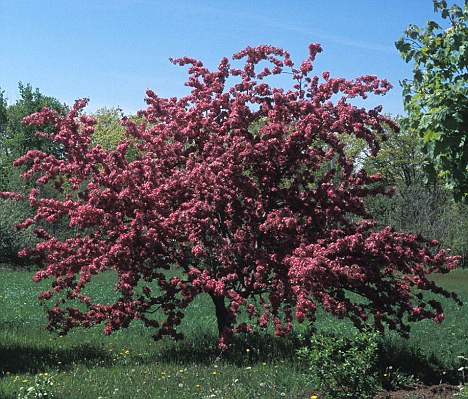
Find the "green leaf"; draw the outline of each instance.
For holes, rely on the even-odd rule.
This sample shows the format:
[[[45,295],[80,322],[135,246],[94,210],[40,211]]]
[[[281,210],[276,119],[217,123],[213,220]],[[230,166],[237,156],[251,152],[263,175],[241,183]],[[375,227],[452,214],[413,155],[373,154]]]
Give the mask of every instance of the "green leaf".
[[[441,133],[429,129],[424,132],[424,143],[434,142],[434,141],[439,139],[441,135]]]
[[[437,23],[434,21],[431,20],[427,22],[426,26],[430,29],[432,30],[437,29],[441,29],[441,26]]]

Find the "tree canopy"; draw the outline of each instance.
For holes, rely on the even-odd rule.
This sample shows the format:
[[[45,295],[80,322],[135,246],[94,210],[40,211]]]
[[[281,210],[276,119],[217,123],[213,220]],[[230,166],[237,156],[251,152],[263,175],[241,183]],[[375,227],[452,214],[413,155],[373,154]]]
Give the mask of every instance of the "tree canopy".
[[[426,299],[424,291],[457,297],[434,284],[427,276],[432,272],[449,272],[458,262],[444,250],[434,251],[437,242],[386,227],[380,230],[367,212],[364,197],[386,192],[379,175],[356,169],[352,158],[345,151],[347,136],[363,138],[374,155],[379,151],[379,136],[386,127],[398,129],[393,120],[381,114],[381,107],[369,110],[352,105],[353,98],[386,93],[392,86],[386,81],[367,75],[351,80],[330,77],[328,72],[312,77],[314,57],[323,49],[317,44],[309,45],[309,57],[296,67],[287,51],[270,46],[248,47],[232,56],[239,69],[223,57],[217,70],[211,71],[200,61],[188,57],[172,60],[175,65],[188,66],[190,95],[180,98],[161,98],[148,89],[146,109],[139,112],[142,122],[123,117],[126,139],[110,150],[92,143],[96,120],[81,113],[87,100],[77,101],[66,117],[49,108],[24,119],[30,126],[56,126],[50,134],[37,133],[63,148],[63,157],[42,149],[29,151],[14,164],[30,166],[23,176],[36,181],[27,197],[36,214],[17,227],[34,226],[41,243],[22,252],[35,258],[40,268],[34,280],[53,278],[52,288],[40,294],[42,300],[53,300],[48,308],[49,327],[63,333],[75,327],[105,323],[104,331],[108,334],[138,319],[155,329],[155,339],[166,335],[182,338],[179,328],[185,310],[198,295],[210,295],[216,312],[221,349],[225,350],[233,333],[273,326],[277,336],[292,331],[293,319],[315,321],[318,306],[339,318],[350,318],[359,329],[370,324],[382,331],[385,325],[405,335],[409,330],[408,322],[429,318],[439,322],[444,318],[442,306],[432,298]],[[114,303],[100,303],[90,296],[87,285],[97,274],[114,271],[118,296]],[[46,225],[64,219],[77,234],[61,240]],[[293,84],[289,90],[268,85],[267,80],[283,72],[291,73]],[[62,196],[50,197],[40,187],[52,183]],[[20,193],[3,192],[3,198],[20,199]]]
[[[405,109],[408,113],[411,127],[420,134],[424,142],[424,150],[428,160],[426,171],[430,178],[442,177],[457,200],[468,201],[468,51],[468,2],[465,0],[464,6],[453,5],[449,7],[446,1],[434,1],[434,10],[447,22],[447,26],[443,27],[434,21],[428,21],[424,29],[414,25],[409,26],[404,35],[396,44],[406,62],[413,61],[413,79],[403,81]]]
[[[94,145],[100,145],[103,149],[110,150],[116,147],[125,137],[124,133],[126,128],[120,123],[123,114],[120,108],[113,107],[109,108],[105,107],[99,109],[93,114],[91,115],[96,121],[92,138]]]
[[[31,187],[32,183],[20,179],[19,175],[27,166],[20,168],[13,168],[13,161],[31,149],[43,150],[60,156],[60,147],[43,137],[36,135],[36,128],[22,123],[22,119],[32,113],[40,111],[45,108],[55,109],[61,115],[65,115],[68,111],[67,107],[54,98],[43,94],[37,89],[33,90],[32,85],[19,83],[19,90],[20,98],[10,105],[0,89],[0,190],[13,190],[25,194]],[[31,262],[26,258],[19,258],[18,253],[23,247],[32,245],[37,241],[34,234],[30,229],[19,231],[15,230],[14,225],[21,222],[24,218],[32,216],[32,210],[29,206],[27,200],[20,201],[14,204],[8,203],[4,200],[0,200],[0,263],[23,265]],[[50,132],[54,127],[45,125],[40,128],[45,132]]]
[[[68,110],[67,106],[61,103],[57,99],[42,94],[37,87],[34,91],[30,84],[25,85],[19,82],[19,90],[20,98],[13,104],[7,106],[6,99],[1,96],[0,107],[0,163],[1,179],[3,182],[3,189],[14,189],[11,187],[5,187],[4,184],[17,184],[17,179],[11,176],[19,173],[11,169],[13,161],[20,157],[30,149],[41,149],[58,154],[61,150],[57,147],[55,148],[49,147],[55,145],[44,137],[36,135],[36,128],[22,123],[23,118],[33,113],[41,111],[44,107],[56,110],[62,115],[66,114]],[[53,126],[43,126],[42,130],[46,133],[53,129]]]

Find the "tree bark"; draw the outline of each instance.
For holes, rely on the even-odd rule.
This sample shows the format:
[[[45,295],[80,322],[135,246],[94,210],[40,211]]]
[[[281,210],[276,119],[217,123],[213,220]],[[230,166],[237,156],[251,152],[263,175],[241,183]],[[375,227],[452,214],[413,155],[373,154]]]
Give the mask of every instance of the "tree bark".
[[[220,337],[221,337],[225,327],[228,327],[229,321],[228,315],[229,315],[225,305],[224,298],[223,296],[211,295],[211,297],[215,306],[215,310],[217,321],[218,332]]]

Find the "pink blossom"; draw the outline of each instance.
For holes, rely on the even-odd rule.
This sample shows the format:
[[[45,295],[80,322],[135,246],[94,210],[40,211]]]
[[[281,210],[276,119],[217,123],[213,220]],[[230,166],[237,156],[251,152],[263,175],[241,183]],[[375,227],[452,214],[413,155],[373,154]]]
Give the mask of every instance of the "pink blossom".
[[[105,335],[126,327],[136,318],[154,329],[155,340],[167,335],[179,340],[183,335],[178,331],[186,308],[199,295],[210,295],[216,312],[221,350],[226,350],[234,333],[251,331],[253,323],[264,329],[271,324],[280,337],[291,331],[293,319],[315,322],[318,307],[340,318],[350,318],[359,329],[372,321],[378,329],[394,328],[403,335],[407,334],[407,319],[443,321],[442,305],[434,300],[426,300],[414,289],[449,296],[448,292],[434,284],[427,275],[433,272],[447,272],[458,265],[458,258],[449,256],[447,250],[434,251],[437,242],[387,228],[378,229],[365,208],[364,197],[392,192],[379,184],[381,175],[370,176],[356,168],[344,149],[349,135],[364,139],[375,154],[379,149],[379,135],[385,126],[398,130],[395,122],[381,113],[382,107],[367,110],[354,104],[352,98],[386,93],[392,85],[369,74],[352,80],[330,77],[330,72],[310,77],[315,57],[323,50],[319,44],[310,44],[308,57],[295,68],[288,51],[271,46],[248,47],[233,55],[233,67],[225,57],[212,72],[200,61],[187,57],[170,61],[188,69],[190,94],[181,98],[163,98],[148,89],[146,109],[138,112],[141,122],[122,117],[127,136],[111,152],[91,144],[96,121],[82,112],[88,100],[79,100],[65,117],[48,108],[25,118],[24,122],[39,127],[49,122],[56,127],[52,133],[37,133],[63,148],[63,158],[32,149],[14,162],[25,167],[24,179],[36,179],[27,199],[36,214],[18,225],[18,229],[33,226],[39,240],[36,246],[20,252],[35,259],[41,268],[34,277],[35,282],[51,278],[52,288],[40,294],[40,299],[55,301],[48,313],[49,328],[65,333],[71,329],[103,323]],[[116,299],[110,305],[84,293],[95,275],[113,270]],[[291,89],[272,87],[268,82],[272,75],[285,72],[293,79]],[[66,238],[54,237],[54,222],[66,222],[75,233]],[[0,193],[2,199],[23,200],[20,193]],[[237,320],[246,311],[252,325]],[[356,300],[349,292],[361,294],[362,301]],[[48,186],[64,192],[58,196]]]

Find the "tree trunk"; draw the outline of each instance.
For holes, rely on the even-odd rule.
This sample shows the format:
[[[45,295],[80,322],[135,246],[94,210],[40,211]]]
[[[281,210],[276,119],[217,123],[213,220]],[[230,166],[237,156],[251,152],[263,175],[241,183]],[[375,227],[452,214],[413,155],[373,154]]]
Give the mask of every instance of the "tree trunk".
[[[221,336],[225,327],[228,327],[229,321],[228,316],[228,312],[225,305],[224,298],[223,296],[211,295],[211,297],[215,306],[215,311],[217,320],[217,324],[219,336]]]

